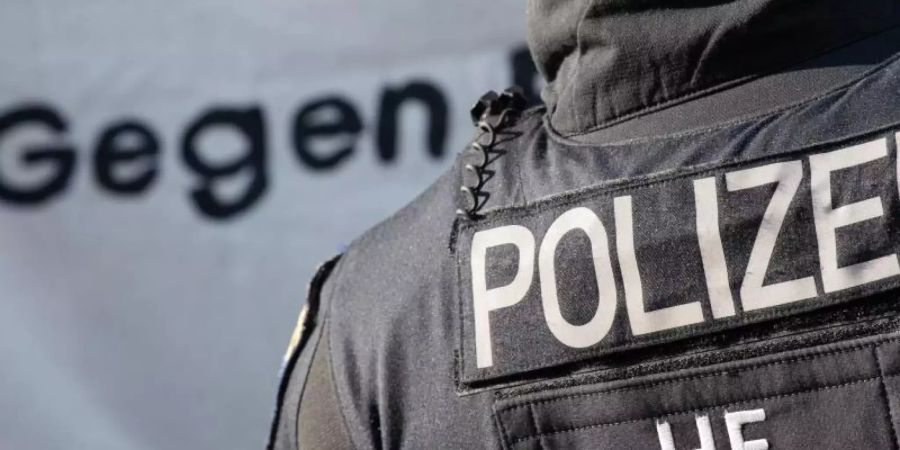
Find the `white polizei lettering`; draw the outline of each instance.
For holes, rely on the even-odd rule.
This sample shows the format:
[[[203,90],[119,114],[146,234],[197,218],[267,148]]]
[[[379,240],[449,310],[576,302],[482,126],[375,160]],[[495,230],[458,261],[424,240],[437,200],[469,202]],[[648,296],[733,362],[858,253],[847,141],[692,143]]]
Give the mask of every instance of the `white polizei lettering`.
[[[694,187],[696,218],[696,223],[699,245],[713,318],[721,318],[735,315],[735,310],[728,275],[722,240],[720,235],[716,183],[715,177],[694,180]]]
[[[799,279],[785,281],[764,286],[764,281],[779,233],[792,200],[803,178],[802,165],[799,161],[788,161],[732,172],[726,174],[726,183],[728,191],[737,191],[777,183],[775,190],[763,216],[750,256],[740,291],[741,303],[745,311],[755,310],[793,302],[817,296],[815,281],[812,276]]]
[[[745,441],[743,435],[742,427],[744,424],[764,421],[766,418],[765,410],[761,409],[747,411],[729,412],[725,412],[725,420],[731,448],[733,450],[767,450],[769,446],[767,439],[761,439],[750,441]]]
[[[697,450],[716,450],[715,443],[709,417],[706,415],[695,416],[700,446]],[[669,423],[662,420],[657,420],[656,425],[661,450],[676,450],[673,434]]]
[[[617,304],[617,294],[610,255],[608,237],[605,227],[595,213],[583,206],[566,211],[553,222],[546,233],[540,246],[538,259],[541,293],[544,315],[548,326],[553,335],[562,343],[571,347],[582,348],[595,344],[604,338],[613,325]],[[555,262],[556,249],[563,236],[575,229],[581,229],[589,238],[598,294],[596,312],[588,323],[581,325],[572,325],[563,316],[559,304]]]
[[[477,368],[494,366],[490,316],[492,312],[518,304],[529,294],[536,269],[540,280],[533,295],[540,294],[544,318],[551,333],[560,343],[573,348],[586,348],[599,344],[612,333],[619,300],[613,267],[614,257],[618,259],[628,323],[634,337],[704,322],[703,308],[698,300],[648,310],[636,249],[632,195],[623,195],[613,199],[616,256],[612,254],[608,232],[598,215],[586,207],[573,207],[555,218],[536,249],[535,235],[522,225],[509,225],[473,233],[471,247],[471,271],[475,350]],[[900,275],[900,259],[893,253],[840,267],[837,234],[842,227],[877,219],[886,221],[883,200],[879,194],[856,202],[834,205],[832,173],[889,157],[888,137],[829,152],[809,155],[811,202],[823,291],[829,293]],[[775,185],[756,232],[739,292],[743,312],[752,311],[814,298],[820,293],[814,275],[765,285],[766,276],[789,210],[804,178],[801,161],[783,161],[724,173],[724,186],[728,193]],[[712,318],[721,319],[736,316],[737,310],[731,287],[720,220],[717,177],[709,177],[693,180],[697,238]],[[489,249],[506,245],[515,247],[518,257],[513,279],[508,284],[487,288]],[[726,414],[732,449],[759,450],[768,448],[768,442],[763,439],[744,443],[740,433],[742,424],[766,419],[762,409]],[[590,262],[584,251],[574,267],[557,267],[557,250],[563,239],[572,231],[582,231],[589,239]],[[560,292],[596,303],[596,309],[589,321],[580,325],[571,323],[562,315]],[[584,299],[584,286],[572,285],[571,277],[556,278],[567,271],[587,269],[587,263],[592,263],[597,290],[596,299]],[[714,450],[714,444],[708,417],[696,417],[702,450]],[[668,423],[658,421],[657,428],[663,450],[674,448]],[[900,197],[900,161],[899,157],[896,163],[897,193]],[[674,264],[679,263],[679,255],[653,255],[668,258]],[[663,236],[641,236],[640,243],[647,239],[667,239]],[[791,253],[809,252],[812,248],[792,248]],[[657,292],[651,297],[671,296],[673,292]],[[900,148],[899,131],[893,137]]]
[[[477,368],[489,367],[493,365],[490,323],[490,312],[499,309],[511,306],[522,300],[527,293],[533,279],[535,243],[532,233],[524,226],[510,225],[477,232],[472,239],[471,259],[476,352]],[[513,281],[506,285],[487,289],[486,255],[489,248],[502,245],[514,245],[518,252],[518,268]]]
[[[702,322],[703,317],[701,304],[697,301],[679,305],[671,306],[652,311],[645,311],[642,285],[634,245],[631,195],[614,198],[614,211],[616,230],[616,242],[623,281],[627,311],[633,335],[640,335]]]
[[[840,170],[870,162],[887,156],[887,140],[883,138],[835,151],[810,156],[811,181],[813,213],[817,239],[823,286],[826,293],[849,288],[900,274],[897,256],[893,254],[843,267],[838,267],[836,229],[852,224],[884,216],[882,201],[879,196],[834,208],[832,202],[831,173]]]

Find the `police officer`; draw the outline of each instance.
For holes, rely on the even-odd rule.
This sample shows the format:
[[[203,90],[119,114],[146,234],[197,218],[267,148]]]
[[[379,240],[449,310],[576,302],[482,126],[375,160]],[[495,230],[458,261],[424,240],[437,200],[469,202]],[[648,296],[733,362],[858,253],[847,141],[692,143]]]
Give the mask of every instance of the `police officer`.
[[[516,91],[485,95],[472,110],[475,137],[454,166],[415,201],[359,238],[342,256],[323,265],[315,277],[286,368],[271,448],[417,448],[804,449],[897,448],[900,417],[900,341],[897,300],[900,283],[900,28],[900,2],[889,0],[739,1],[531,0],[528,5],[530,50],[548,84],[542,95],[545,106],[526,109]]]

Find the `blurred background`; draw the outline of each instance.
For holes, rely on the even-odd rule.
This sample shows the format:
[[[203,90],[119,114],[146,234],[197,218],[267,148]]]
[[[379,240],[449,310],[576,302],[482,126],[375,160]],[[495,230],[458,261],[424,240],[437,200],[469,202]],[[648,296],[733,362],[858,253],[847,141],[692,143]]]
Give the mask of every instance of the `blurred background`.
[[[484,91],[519,84],[534,94],[538,81],[524,44],[524,2],[510,0],[441,2],[432,0],[79,0],[5,0],[0,7],[0,450],[61,449],[248,449],[264,447],[274,403],[278,367],[304,297],[307,282],[318,263],[341,251],[352,239],[415,197],[443,171],[473,135],[467,109]]]

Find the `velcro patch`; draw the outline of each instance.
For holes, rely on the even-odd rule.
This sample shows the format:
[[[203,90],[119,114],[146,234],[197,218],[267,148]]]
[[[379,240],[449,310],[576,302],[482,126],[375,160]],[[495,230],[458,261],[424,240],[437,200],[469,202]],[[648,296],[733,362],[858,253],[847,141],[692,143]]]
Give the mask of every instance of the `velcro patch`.
[[[763,159],[689,170],[583,190],[520,207],[488,212],[484,219],[461,222],[453,245],[458,260],[460,304],[459,381],[464,385],[577,362],[607,354],[787,316],[883,291],[900,286],[900,223],[896,149],[900,134],[890,133],[839,145],[807,149]]]

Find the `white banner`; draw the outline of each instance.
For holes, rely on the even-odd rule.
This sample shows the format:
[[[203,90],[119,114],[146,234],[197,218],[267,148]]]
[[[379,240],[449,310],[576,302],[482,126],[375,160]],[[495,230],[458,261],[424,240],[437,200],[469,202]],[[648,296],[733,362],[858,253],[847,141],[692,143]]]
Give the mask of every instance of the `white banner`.
[[[345,0],[284,1],[14,0],[0,3],[0,362],[0,450],[59,449],[246,449],[263,447],[272,411],[279,363],[315,264],[340,251],[353,238],[407,202],[445,170],[472,135],[467,108],[485,91],[532,80],[524,40],[524,5],[519,1],[465,2]]]

